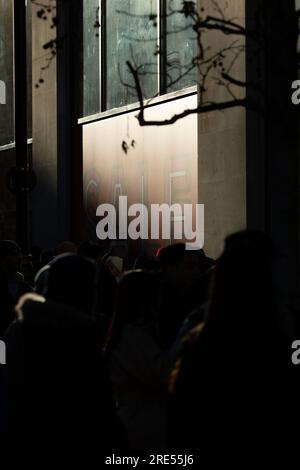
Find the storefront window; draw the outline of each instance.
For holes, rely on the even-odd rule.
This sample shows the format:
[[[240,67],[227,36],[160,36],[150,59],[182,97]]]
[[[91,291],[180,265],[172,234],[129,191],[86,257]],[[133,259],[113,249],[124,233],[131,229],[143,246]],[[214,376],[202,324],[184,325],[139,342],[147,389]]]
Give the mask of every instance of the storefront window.
[[[14,73],[14,41],[13,0],[0,0],[0,79],[3,84],[3,90],[5,87],[5,103],[0,105],[0,147],[14,143]],[[31,5],[31,1],[28,0],[26,4],[26,12],[27,42],[26,46],[27,60],[27,96],[28,138],[32,138],[32,52]]]
[[[0,105],[0,146],[12,143],[14,140],[14,96],[13,92],[14,80],[14,71],[13,66],[14,62],[13,53],[14,55],[13,42],[13,4],[12,0],[0,0],[0,79],[3,84],[3,89],[5,89],[5,103]]]
[[[184,14],[182,10],[184,1],[180,0],[150,0],[146,1],[136,0],[83,0],[84,44],[83,49],[84,63],[83,82],[84,94],[83,115],[87,116],[103,111],[127,105],[138,101],[133,77],[125,63],[129,60],[138,72],[143,98],[150,98],[162,94],[179,90],[197,83],[197,68],[193,61],[197,54],[197,39],[196,34],[192,27],[192,20],[190,16]]]

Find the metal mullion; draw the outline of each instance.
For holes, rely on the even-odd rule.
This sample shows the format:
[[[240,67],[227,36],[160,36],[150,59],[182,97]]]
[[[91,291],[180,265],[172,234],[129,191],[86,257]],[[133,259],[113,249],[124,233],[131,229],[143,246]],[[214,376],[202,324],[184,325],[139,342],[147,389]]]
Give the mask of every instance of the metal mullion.
[[[106,30],[107,32],[106,23],[106,0],[99,0],[100,16],[100,23],[101,25],[99,37],[100,43],[99,51],[100,55],[100,63],[99,61],[100,67],[100,98],[101,112],[106,111],[107,107],[107,81],[106,77],[107,73],[107,43]]]
[[[167,93],[167,32],[167,16],[166,18],[167,9],[166,0],[158,0],[159,8],[159,49],[160,53],[159,54],[159,94],[161,95]]]

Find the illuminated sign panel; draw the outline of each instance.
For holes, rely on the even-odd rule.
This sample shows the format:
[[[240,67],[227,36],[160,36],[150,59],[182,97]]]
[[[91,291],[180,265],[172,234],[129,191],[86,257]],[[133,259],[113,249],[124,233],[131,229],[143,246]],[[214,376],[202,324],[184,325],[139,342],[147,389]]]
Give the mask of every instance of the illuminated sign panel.
[[[129,205],[138,203],[150,207],[151,204],[194,204],[198,203],[197,186],[197,115],[191,115],[170,126],[152,127],[140,127],[136,118],[137,111],[84,125],[83,130],[84,199],[87,225],[89,235],[95,237],[97,224],[100,219],[96,216],[97,206],[106,203],[113,204],[117,207],[120,196],[127,196]],[[188,108],[197,106],[197,96],[193,95],[152,107],[147,110],[148,119],[158,119],[171,116]],[[162,244],[161,239],[142,242],[150,252]]]

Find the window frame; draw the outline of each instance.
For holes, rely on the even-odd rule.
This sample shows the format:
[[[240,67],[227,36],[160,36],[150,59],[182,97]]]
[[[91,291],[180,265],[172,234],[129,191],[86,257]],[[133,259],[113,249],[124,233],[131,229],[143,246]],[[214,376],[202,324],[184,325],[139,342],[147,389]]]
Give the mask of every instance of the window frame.
[[[164,33],[167,28],[167,19],[166,15],[167,9],[167,0],[153,0],[157,2],[157,14],[158,18],[157,29],[157,45],[160,51],[157,67],[157,96],[151,99],[151,103],[147,104],[147,98],[144,102],[145,108],[150,107],[169,101],[194,94],[198,93],[198,86],[197,84],[174,91],[167,92],[167,39]],[[79,117],[78,124],[83,124],[116,116],[140,109],[139,101],[122,106],[107,109],[107,84],[105,74],[107,62],[107,36],[106,13],[106,4],[107,0],[99,0],[99,21],[101,25],[99,29],[99,62],[100,66],[99,73],[99,84],[100,108],[99,112]]]
[[[86,116],[84,117],[78,118],[78,124],[86,124],[92,122],[98,121],[121,115],[134,111],[139,111],[140,107],[139,101],[125,106],[116,108]],[[197,94],[198,92],[198,85],[192,85],[191,87],[187,87],[176,91],[167,93],[156,97],[151,100],[151,103],[148,103],[148,99],[144,101],[144,109],[150,108],[154,106],[179,99],[185,97]]]
[[[32,132],[33,134],[32,124],[32,95],[28,94],[29,90],[29,86],[32,90],[32,41],[26,43],[26,50],[27,58],[31,58],[31,61],[27,61],[27,67],[31,69],[30,72],[30,79],[27,84],[28,87],[27,92],[27,134],[28,136],[27,141],[27,145],[31,146],[33,141]],[[26,14],[26,19],[27,39],[32,36],[32,13],[31,4],[30,0],[25,0]],[[12,21],[12,29],[11,29],[13,48],[13,71],[12,69],[13,77],[13,107],[15,108],[15,69],[14,45],[15,41],[14,30],[14,5],[12,0],[12,12],[13,16]],[[15,109],[13,111],[13,122],[14,120],[13,129],[13,141],[5,143],[0,145],[0,152],[4,152],[15,149],[16,146],[15,141]],[[30,15],[30,27],[28,31],[28,25],[29,23],[27,15]],[[28,46],[30,43],[31,51],[28,50]],[[31,123],[29,127],[29,119],[31,120]],[[28,69],[27,71],[27,80],[28,78]]]

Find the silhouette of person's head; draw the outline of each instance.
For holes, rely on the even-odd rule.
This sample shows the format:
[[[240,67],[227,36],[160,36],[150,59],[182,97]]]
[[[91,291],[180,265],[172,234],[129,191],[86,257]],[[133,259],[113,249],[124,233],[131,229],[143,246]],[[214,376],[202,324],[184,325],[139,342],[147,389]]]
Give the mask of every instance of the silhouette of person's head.
[[[186,275],[203,274],[210,270],[210,268],[214,266],[214,262],[211,258],[207,257],[203,249],[197,250],[192,250],[186,249],[186,243],[177,243],[166,246],[160,249],[157,254],[157,257],[160,261],[163,272],[171,274],[180,273],[184,276]]]
[[[136,258],[134,265],[134,269],[139,270],[139,269],[145,271],[151,272],[152,271],[159,271],[160,269],[160,264],[159,259],[146,256],[140,256]]]
[[[91,240],[89,240],[81,243],[77,251],[78,255],[82,256],[98,261],[101,256],[103,256],[104,252],[103,248],[97,243]]]
[[[34,279],[34,291],[39,295],[43,296],[45,295],[47,291],[48,278],[48,274],[50,267],[49,263],[48,265],[43,266],[37,273]]]
[[[13,280],[17,278],[18,271],[20,270],[22,258],[22,253],[20,248],[18,244],[13,241],[9,240],[0,240],[0,268],[2,272],[9,280]]]
[[[58,245],[55,249],[54,251],[56,256],[69,253],[76,253],[77,251],[77,245],[70,241],[64,241]]]
[[[236,233],[226,238],[224,251],[218,261],[215,273],[211,313],[210,318],[215,321],[233,325],[239,324],[247,328],[247,325],[257,325],[263,326],[264,322],[268,323],[271,319],[270,315],[274,314],[274,305],[271,270],[272,256],[273,251],[271,242],[266,234],[256,231],[248,231],[250,230]]]
[[[183,262],[185,254],[185,243],[177,243],[173,244],[163,247],[158,250],[157,257],[161,264],[162,270],[165,272],[172,272],[178,270],[181,266]]]
[[[45,295],[47,299],[72,306],[87,313],[91,313],[95,304],[96,297],[96,264],[92,260],[73,254],[65,254],[57,257],[51,264],[48,270],[46,282]]]

